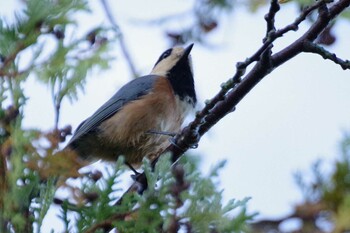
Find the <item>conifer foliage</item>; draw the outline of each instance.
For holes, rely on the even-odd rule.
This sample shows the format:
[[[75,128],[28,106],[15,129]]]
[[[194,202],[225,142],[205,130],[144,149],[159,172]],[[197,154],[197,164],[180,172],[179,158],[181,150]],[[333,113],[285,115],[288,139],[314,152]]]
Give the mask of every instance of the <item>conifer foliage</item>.
[[[132,193],[123,196],[122,201],[117,204],[121,181],[120,176],[125,169],[121,159],[103,174],[99,172],[79,173],[79,169],[83,166],[74,156],[60,153],[58,147],[72,131],[70,127],[59,128],[60,112],[64,98],[74,102],[87,82],[87,74],[93,70],[102,70],[108,68],[111,57],[108,51],[117,36],[108,29],[100,27],[91,29],[80,36],[73,33],[77,26],[75,14],[89,12],[88,2],[84,0],[29,0],[24,2],[24,9],[16,13],[13,23],[1,18],[0,25],[0,149],[0,232],[41,232],[43,221],[50,207],[54,205],[61,208],[60,218],[51,221],[61,221],[65,232],[105,232],[114,228],[121,232],[177,232],[181,230],[185,232],[238,232],[245,228],[245,221],[250,218],[245,212],[245,204],[247,200],[237,201],[233,200],[224,205],[222,201],[222,191],[218,190],[213,180],[223,163],[214,168],[207,177],[202,176],[197,167],[188,163],[176,165],[170,170],[171,164],[168,155],[161,159],[153,173],[147,160],[143,165],[150,187],[143,195]],[[22,123],[25,116],[28,97],[25,92],[29,78],[48,87],[51,93],[53,109],[44,109],[37,117],[49,110],[54,112],[52,130],[48,132],[38,129],[24,128]],[[72,194],[69,199],[61,199],[55,196],[57,186],[63,186]],[[69,177],[80,178],[81,185],[74,187],[64,182]],[[239,209],[236,215],[231,214],[233,209]]]

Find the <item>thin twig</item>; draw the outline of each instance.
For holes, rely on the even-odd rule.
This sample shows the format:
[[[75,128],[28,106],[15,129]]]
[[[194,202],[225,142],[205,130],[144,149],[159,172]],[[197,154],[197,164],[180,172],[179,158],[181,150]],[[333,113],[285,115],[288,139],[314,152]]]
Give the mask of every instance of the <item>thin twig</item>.
[[[268,14],[265,15],[265,19],[267,23],[266,37],[263,40],[264,43],[268,38],[270,33],[276,31],[275,26],[275,17],[276,13],[280,10],[280,6],[279,5],[278,0],[271,0],[270,7]]]
[[[304,47],[303,51],[306,52],[313,53],[317,54],[321,56],[325,59],[328,59],[341,66],[343,70],[350,69],[350,61],[348,60],[344,60],[340,58],[338,58],[336,54],[330,52],[321,46],[317,44],[312,42],[307,41],[304,43]]]
[[[297,19],[291,24],[273,34],[268,38],[260,49],[251,57],[244,62],[237,63],[237,69],[234,77],[240,77],[230,81],[233,86],[231,87],[225,85],[220,91],[212,100],[207,102],[203,110],[196,114],[196,119],[183,129],[181,133],[176,136],[174,141],[164,152],[172,152],[172,161],[174,162],[178,160],[184,152],[196,145],[202,135],[204,135],[207,131],[227,114],[233,111],[238,103],[268,74],[274,69],[295,56],[303,52],[304,45],[305,41],[314,41],[317,37],[330,22],[333,19],[350,5],[350,0],[341,0],[336,3],[328,10],[325,1],[320,1],[305,9]],[[310,29],[303,34],[299,39],[279,52],[273,55],[270,53],[272,42],[286,33],[292,30],[297,30],[299,25],[306,17],[310,13],[315,9],[320,9],[319,15],[316,21],[311,25]],[[130,187],[126,193],[137,191],[141,194],[147,187],[147,178],[143,172]],[[254,61],[258,61],[250,72],[241,80],[240,76],[243,76],[246,67]],[[151,164],[155,166],[157,159]]]
[[[119,43],[123,54],[127,62],[131,73],[134,78],[138,77],[138,74],[135,67],[129,52],[126,45],[124,38],[124,36],[121,30],[119,25],[117,23],[110,10],[111,9],[108,5],[107,0],[101,0],[102,5],[108,19],[113,27],[119,38]]]
[[[325,1],[323,0],[319,0],[321,1],[316,1],[315,3],[311,5],[306,7],[295,20],[294,22],[279,30],[277,30],[274,36],[276,38],[283,36],[286,33],[290,31],[297,31],[299,26],[306,18],[309,14],[319,8],[320,6],[325,4]]]
[[[263,45],[250,57],[243,62],[238,62],[236,65],[236,72],[232,79],[228,80],[226,83],[222,84],[222,88],[218,94],[213,98],[209,101],[206,102],[206,105],[202,111],[196,115],[196,119],[193,121],[197,124],[201,124],[203,121],[203,119],[209,112],[218,102],[222,100],[229,90],[233,88],[240,83],[242,77],[245,73],[247,67],[254,62],[259,60],[262,54],[277,38],[282,37],[286,33],[290,31],[296,31],[300,23],[303,22],[310,13],[320,7],[325,2],[319,1],[304,9],[301,13],[292,24],[290,24],[283,28],[272,33],[275,30],[268,29],[274,27],[274,23],[268,23],[267,30],[267,35],[269,35],[264,41]],[[267,20],[274,19],[275,14],[279,9],[277,1],[272,0],[272,5],[269,10],[268,17],[264,18]]]
[[[194,132],[199,129],[197,128],[205,121],[204,119],[209,113],[212,108],[219,102],[223,100],[228,91],[229,91],[233,88],[240,83],[242,77],[245,73],[247,67],[254,62],[259,60],[261,56],[271,45],[277,38],[282,37],[286,33],[292,30],[295,31],[297,30],[300,23],[303,22],[310,13],[320,7],[324,2],[320,1],[315,3],[309,7],[305,8],[293,23],[275,32],[274,26],[274,22],[267,22],[267,31],[266,36],[263,41],[263,45],[250,57],[243,62],[238,62],[236,65],[236,72],[233,77],[226,82],[221,85],[221,89],[218,94],[214,96],[211,100],[207,101],[205,106],[201,111],[197,113],[195,119],[190,126]],[[272,0],[271,5],[269,12],[265,18],[268,21],[274,21],[275,15],[279,9],[278,1]],[[233,107],[230,112],[234,111]]]

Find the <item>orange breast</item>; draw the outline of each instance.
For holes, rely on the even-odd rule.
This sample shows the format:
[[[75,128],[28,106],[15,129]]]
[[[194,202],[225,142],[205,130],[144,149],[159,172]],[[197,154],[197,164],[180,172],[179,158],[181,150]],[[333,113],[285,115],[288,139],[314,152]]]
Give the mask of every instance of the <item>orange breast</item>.
[[[137,100],[131,102],[126,105],[112,117],[102,123],[99,128],[101,132],[100,136],[100,140],[108,150],[110,155],[104,156],[114,160],[120,155],[124,155],[127,162],[134,164],[141,162],[143,157],[147,156],[151,158],[156,156],[169,145],[168,136],[157,134],[150,134],[146,131],[170,132],[174,133],[178,133],[185,117],[186,111],[181,102],[174,94],[169,81],[165,77],[160,77],[156,82],[153,91]]]

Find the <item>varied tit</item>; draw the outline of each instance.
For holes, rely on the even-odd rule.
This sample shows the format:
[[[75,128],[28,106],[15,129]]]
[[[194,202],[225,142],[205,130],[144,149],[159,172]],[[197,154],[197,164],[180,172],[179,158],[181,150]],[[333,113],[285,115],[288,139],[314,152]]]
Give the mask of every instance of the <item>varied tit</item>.
[[[158,156],[169,144],[169,137],[165,133],[178,133],[187,114],[194,108],[197,101],[195,90],[190,53],[193,46],[193,43],[186,48],[176,47],[166,50],[159,58],[150,74],[134,79],[125,85],[93,114],[79,125],[66,148],[75,152],[84,160],[98,159],[109,160],[117,160],[120,155],[124,155],[126,163],[132,170],[134,166],[139,166],[144,156],[147,156],[151,160]]]

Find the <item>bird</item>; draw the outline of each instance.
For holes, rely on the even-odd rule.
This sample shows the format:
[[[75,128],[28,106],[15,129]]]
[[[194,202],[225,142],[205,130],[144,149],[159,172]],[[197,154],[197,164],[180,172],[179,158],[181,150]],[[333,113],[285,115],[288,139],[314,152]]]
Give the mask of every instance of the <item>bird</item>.
[[[170,143],[169,136],[180,132],[183,123],[186,116],[194,110],[197,102],[193,74],[192,61],[190,53],[194,44],[191,44],[185,48],[179,46],[168,49],[163,52],[155,64],[150,74],[136,78],[132,80],[120,88],[113,96],[90,116],[79,125],[64,150],[73,151],[78,157],[84,161],[102,160],[109,161],[116,161],[120,156],[124,156],[125,162],[136,174],[135,168],[139,168],[144,157],[146,157],[151,160],[157,158],[160,154]]]

